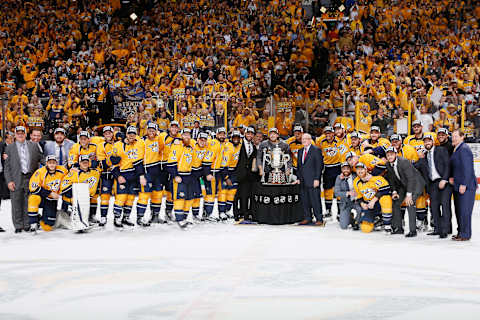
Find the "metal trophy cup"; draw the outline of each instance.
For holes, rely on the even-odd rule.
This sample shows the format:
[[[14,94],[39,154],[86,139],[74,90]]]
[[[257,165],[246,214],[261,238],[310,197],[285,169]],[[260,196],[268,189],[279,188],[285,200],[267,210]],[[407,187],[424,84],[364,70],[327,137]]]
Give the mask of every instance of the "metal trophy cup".
[[[284,153],[279,147],[275,147],[268,152],[264,154],[264,162],[269,165],[273,169],[269,172],[267,183],[270,184],[286,184],[288,180],[286,176],[287,164],[290,159],[290,155]],[[282,172],[282,166],[284,169]]]

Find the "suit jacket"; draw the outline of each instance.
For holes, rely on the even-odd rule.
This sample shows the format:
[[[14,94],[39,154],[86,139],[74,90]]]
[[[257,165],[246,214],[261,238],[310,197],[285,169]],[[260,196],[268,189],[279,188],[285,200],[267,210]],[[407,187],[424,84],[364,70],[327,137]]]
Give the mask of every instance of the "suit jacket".
[[[343,200],[347,200],[347,192],[353,190],[353,189],[354,188],[350,189],[347,179],[341,179],[339,174],[339,176],[337,176],[334,189],[334,196],[340,198],[341,202]],[[356,173],[352,172],[351,174],[352,182],[356,177]]]
[[[305,187],[312,188],[314,180],[321,181],[321,175],[324,166],[323,161],[323,157],[320,149],[312,144],[309,148],[305,159],[305,163],[303,163],[303,158],[304,148],[300,149],[298,153],[297,170],[297,177],[300,181],[301,185]]]
[[[52,155],[56,155],[56,142],[54,141],[46,141],[44,146],[43,148],[43,152],[45,156]],[[63,151],[63,165],[66,165],[68,161],[68,154],[74,143],[71,140],[65,139],[63,143],[64,146]]]
[[[453,153],[450,159],[450,163],[451,169],[450,177],[454,177],[454,190],[458,191],[460,185],[464,185],[471,190],[475,190],[477,186],[477,182],[474,170],[473,163],[473,155],[471,150],[469,146],[465,143],[461,143],[456,149]]]
[[[400,193],[399,190],[404,189],[406,193],[410,192],[414,195],[418,195],[422,193],[425,187],[425,181],[422,176],[410,161],[402,157],[397,157],[397,169],[400,177],[400,181],[394,171],[393,166],[389,163],[386,164],[387,170],[386,178],[390,185],[392,189],[392,191],[396,191]]]
[[[246,149],[245,145],[242,141],[242,145],[240,150],[239,159],[236,166],[235,173],[236,177],[239,182],[248,180],[255,181],[257,174],[252,171],[252,164],[253,160],[257,157],[257,149],[252,141],[253,150],[249,158]]]
[[[5,161],[5,180],[7,184],[13,181],[17,187],[21,184],[22,175],[20,158],[16,143],[14,142],[6,147],[5,153],[6,153],[8,157]],[[30,157],[30,167],[28,173],[32,174],[38,169],[39,165],[43,160],[43,157],[37,144],[30,141],[26,141]]]
[[[435,146],[433,153],[433,157],[435,168],[442,180],[448,181],[450,174],[449,154],[447,149],[445,147]],[[431,169],[428,164],[427,154],[425,158],[419,159],[415,165],[415,167],[419,170],[427,184],[431,182],[429,178],[430,177]]]

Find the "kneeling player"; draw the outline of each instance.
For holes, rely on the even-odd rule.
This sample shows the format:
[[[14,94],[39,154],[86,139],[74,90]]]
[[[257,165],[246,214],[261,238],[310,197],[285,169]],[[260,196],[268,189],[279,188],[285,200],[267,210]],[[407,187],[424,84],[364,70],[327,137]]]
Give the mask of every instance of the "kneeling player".
[[[382,217],[384,229],[387,233],[391,231],[392,205],[391,190],[387,181],[382,176],[373,176],[369,174],[365,165],[359,161],[356,165],[357,178],[354,179],[353,185],[360,201],[361,213],[359,220],[361,230],[366,233],[370,232],[374,229],[375,223],[380,221]]]
[[[75,183],[86,183],[89,187],[90,203],[89,222],[91,226],[97,222],[95,218],[97,208],[98,188],[100,180],[100,172],[96,169],[91,168],[90,163],[90,157],[87,155],[79,155],[79,169],[72,168],[63,179],[61,186],[61,193],[65,202],[70,206],[72,205],[72,185]]]
[[[173,145],[169,157],[167,165],[167,170],[173,178],[173,197],[175,217],[178,224],[181,228],[185,228],[188,225],[186,219],[193,201],[193,184],[192,165],[194,154],[194,150],[190,143],[191,133],[190,129],[183,129],[181,135],[182,139],[182,143]]]
[[[46,156],[46,166],[38,169],[32,176],[29,182],[29,186],[30,194],[28,200],[28,213],[32,232],[36,230],[39,217],[38,211],[40,207],[43,208],[42,220],[40,222],[42,229],[46,231],[51,231],[55,225],[56,217],[57,201],[60,197],[59,192],[62,179],[67,172],[65,168],[62,166],[57,165],[57,158],[53,155]]]

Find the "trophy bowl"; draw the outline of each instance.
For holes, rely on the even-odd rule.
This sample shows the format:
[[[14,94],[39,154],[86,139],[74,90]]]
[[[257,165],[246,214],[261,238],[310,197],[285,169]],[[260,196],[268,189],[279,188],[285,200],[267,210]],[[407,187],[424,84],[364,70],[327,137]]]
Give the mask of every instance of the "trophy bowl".
[[[268,151],[264,156],[266,164],[267,164],[273,169],[269,173],[266,183],[271,184],[285,184],[289,182],[286,176],[286,170],[287,164],[290,159],[290,155],[285,154],[278,146]],[[282,172],[282,167],[284,169]]]

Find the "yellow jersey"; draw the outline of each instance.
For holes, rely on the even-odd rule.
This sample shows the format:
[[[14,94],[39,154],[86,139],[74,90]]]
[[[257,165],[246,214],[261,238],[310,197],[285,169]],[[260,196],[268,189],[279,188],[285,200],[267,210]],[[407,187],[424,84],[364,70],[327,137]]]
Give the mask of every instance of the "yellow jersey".
[[[92,143],[89,143],[87,147],[84,147],[79,144],[81,143],[75,143],[69,151],[68,164],[69,167],[78,167],[78,160],[80,155],[88,155],[89,157],[93,157],[92,156],[96,159],[96,155],[97,153],[96,149],[96,145]],[[98,164],[97,160],[91,160],[90,161],[90,167],[95,168]]]
[[[297,141],[294,135],[286,140],[286,142],[289,146],[292,154],[292,165],[295,169],[296,168],[298,159],[298,153],[301,148],[303,148],[301,141]]]
[[[96,152],[97,161],[98,161],[100,166],[101,166],[103,172],[110,172],[112,166],[111,157],[113,153],[113,143],[107,142],[108,141],[103,141],[97,145]]]
[[[182,143],[180,144],[176,144],[171,148],[169,157],[167,163],[167,169],[169,173],[173,176],[187,176],[191,174],[193,162],[194,154],[194,148],[190,145],[185,145]]]
[[[144,156],[144,165],[146,168],[155,166],[156,165],[160,164],[162,157],[159,151],[159,145],[160,145],[158,136],[155,136],[153,140],[147,137],[145,137],[144,142],[145,147]]]
[[[336,140],[334,139],[330,142],[323,136],[322,136],[318,138],[317,137],[315,145],[322,150],[323,160],[326,167],[330,166],[334,166],[340,164],[342,160],[341,156],[337,148],[336,144]]]
[[[84,183],[88,184],[89,188],[89,194],[91,198],[98,195],[98,190],[100,179],[100,172],[96,169],[91,168],[86,171],[81,170],[75,171],[77,170],[70,170],[64,177],[62,181],[61,188],[61,194],[66,196],[67,198],[71,198],[71,191],[73,183]]]
[[[67,171],[65,167],[57,165],[54,173],[50,173],[47,168],[48,167],[44,167],[37,169],[30,179],[29,182],[29,190],[31,194],[39,195],[43,198],[46,198],[50,200],[55,200],[48,197],[51,192],[58,192],[60,189],[61,182]]]
[[[365,202],[369,202],[371,200],[375,197],[379,198],[383,196],[391,193],[390,187],[387,181],[383,177],[379,176],[372,176],[369,181],[365,182],[358,177],[355,178],[353,182],[354,189],[357,194],[357,199],[361,199]]]
[[[132,144],[121,141],[116,142],[113,147],[113,151],[111,159],[114,164],[114,168],[112,171],[116,177],[125,173],[135,173],[138,175],[144,174],[143,163],[145,147],[144,141],[138,137],[137,137],[135,142]]]
[[[163,132],[158,135],[159,146],[159,151],[161,155],[161,164],[166,164],[168,160],[171,147],[176,143],[181,143],[181,138],[180,134],[175,135],[177,136],[172,136],[167,132]]]

